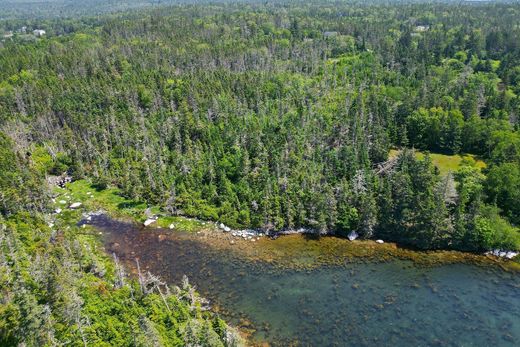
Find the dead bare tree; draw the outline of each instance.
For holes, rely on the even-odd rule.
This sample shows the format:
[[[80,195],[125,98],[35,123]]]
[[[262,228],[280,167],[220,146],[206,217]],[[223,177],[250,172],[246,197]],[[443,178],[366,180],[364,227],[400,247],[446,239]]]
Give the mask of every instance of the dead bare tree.
[[[164,282],[157,276],[152,274],[148,270],[145,276],[141,272],[141,271],[138,259],[136,259],[137,266],[138,272],[138,279],[140,286],[142,295],[147,295],[152,293],[156,290],[161,297],[168,311],[171,312],[171,310],[167,302],[166,297],[170,292],[168,285]],[[166,292],[166,296],[161,289],[161,286]]]
[[[122,288],[125,284],[125,280],[124,282],[125,276],[125,275],[123,267],[121,266],[115,253],[113,253],[113,256],[116,268],[116,274],[118,278],[116,282],[115,283],[115,287],[118,288]]]

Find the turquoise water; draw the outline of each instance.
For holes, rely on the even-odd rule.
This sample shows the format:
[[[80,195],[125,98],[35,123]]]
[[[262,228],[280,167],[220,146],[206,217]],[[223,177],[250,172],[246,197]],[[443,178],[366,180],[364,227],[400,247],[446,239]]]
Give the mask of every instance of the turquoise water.
[[[233,324],[254,330],[252,340],[278,346],[296,345],[301,346],[510,346],[520,346],[520,274],[507,272],[499,268],[459,264],[430,267],[418,267],[408,261],[396,260],[379,264],[368,260],[331,266],[322,266],[312,270],[282,269],[261,261],[251,262],[229,252],[222,252],[201,241],[197,235],[163,230],[144,230],[138,226],[111,221],[103,217],[95,217],[92,223],[104,232],[105,246],[109,252],[114,252],[130,266],[139,258],[141,266],[161,276],[172,284],[179,283],[185,273],[202,295],[210,299],[214,305],[223,309],[223,316]],[[280,239],[272,242],[284,242]]]

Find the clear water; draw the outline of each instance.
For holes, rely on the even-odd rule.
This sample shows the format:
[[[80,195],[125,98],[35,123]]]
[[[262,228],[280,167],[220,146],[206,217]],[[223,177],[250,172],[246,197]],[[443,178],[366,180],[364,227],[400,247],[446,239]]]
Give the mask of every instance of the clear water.
[[[274,346],[432,346],[520,346],[520,273],[507,272],[495,266],[486,267],[464,264],[459,264],[430,267],[418,267],[409,261],[397,260],[381,263],[368,260],[331,266],[324,265],[312,270],[300,270],[279,268],[265,262],[247,260],[230,252],[224,252],[201,241],[196,235],[162,230],[144,230],[140,227],[110,220],[105,217],[97,217],[91,222],[104,232],[105,247],[130,265],[135,264],[135,257],[139,258],[141,267],[148,269],[175,285],[186,274],[202,295],[210,299],[215,307],[219,307],[223,316],[233,324],[253,331],[251,339],[256,342],[266,342]],[[271,242],[284,242],[282,238]]]

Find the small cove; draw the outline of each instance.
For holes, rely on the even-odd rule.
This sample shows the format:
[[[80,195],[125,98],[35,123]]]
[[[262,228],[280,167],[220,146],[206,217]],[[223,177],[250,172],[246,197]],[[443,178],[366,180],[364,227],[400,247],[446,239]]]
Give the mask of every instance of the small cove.
[[[138,225],[112,220],[105,216],[93,216],[91,224],[102,232],[106,251],[115,253],[131,270],[134,266],[137,257],[142,268],[153,272],[172,284],[179,284],[185,274],[201,294],[211,300],[212,307],[231,323],[250,333],[250,341],[278,346],[355,346],[388,345],[411,346],[431,345],[448,346],[515,346],[520,340],[520,273],[505,271],[498,266],[459,262],[431,265],[420,264],[407,258],[369,257],[341,257],[338,249],[347,247],[343,240],[307,240],[301,235],[280,238],[274,241],[264,239],[251,246],[250,241],[241,241],[231,247],[228,240],[210,240],[207,234],[185,233],[153,228],[144,229]],[[313,248],[328,244],[335,245],[319,253]],[[270,258],[261,253],[264,248],[276,256]]]

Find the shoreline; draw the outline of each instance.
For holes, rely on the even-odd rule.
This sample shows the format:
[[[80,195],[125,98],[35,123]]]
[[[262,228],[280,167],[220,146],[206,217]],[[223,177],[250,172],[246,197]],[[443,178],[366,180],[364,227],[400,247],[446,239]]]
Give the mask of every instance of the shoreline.
[[[243,237],[232,231],[226,232],[219,229],[212,223],[206,223],[207,228],[202,228],[196,231],[186,231],[154,226],[145,226],[137,220],[129,216],[120,215],[116,217],[108,213],[103,213],[106,217],[119,222],[131,224],[143,232],[157,233],[160,239],[171,237],[175,233],[186,233],[212,248],[233,253],[246,260],[270,263],[278,267],[299,270],[313,270],[325,266],[340,266],[355,261],[387,262],[396,259],[411,261],[415,266],[433,267],[461,263],[482,266],[496,266],[505,271],[520,271],[520,264],[513,260],[501,258],[488,254],[480,254],[450,250],[417,250],[394,243],[388,242],[381,244],[373,240],[351,240],[333,235],[326,235],[316,238],[311,235],[303,233],[294,233],[282,234],[274,239],[265,235],[253,237]],[[94,214],[84,213],[83,217],[90,215],[99,215],[100,211],[96,211]],[[87,224],[84,217],[79,224]]]
[[[509,265],[513,262],[496,259],[486,256],[454,251],[416,251],[404,249],[393,243],[379,244],[373,241],[357,240],[353,242],[332,236],[325,236],[319,239],[308,238],[301,234],[286,235],[275,240],[265,237],[253,242],[249,240],[241,238],[237,240],[230,232],[224,232],[213,227],[193,232],[180,231],[159,227],[144,227],[143,224],[128,216],[118,219],[123,223],[131,225],[135,230],[125,231],[131,234],[135,232],[137,241],[143,237],[165,242],[163,247],[171,247],[168,240],[175,241],[187,240],[202,243],[204,247],[211,248],[210,255],[219,254],[226,254],[239,261],[246,263],[252,263],[256,266],[271,265],[276,273],[316,273],[320,271],[335,268],[343,271],[354,266],[372,263],[378,266],[386,266],[382,263],[404,260],[401,264],[403,272],[412,267],[424,268],[464,264],[489,269],[490,273],[499,273],[505,271],[516,275],[520,268],[513,268]],[[234,326],[248,343],[253,346],[257,345],[251,334],[256,330],[249,330],[248,325],[235,322]],[[224,305],[212,306],[211,311],[238,319],[239,315],[231,315]],[[131,261],[126,258],[127,266],[132,269]],[[215,299],[210,295],[205,293],[205,297]],[[105,251],[109,250],[111,246],[107,245]],[[119,238],[120,242],[124,242],[124,238]],[[94,224],[91,228],[98,228]],[[118,237],[117,231],[116,236],[115,241]]]
[[[203,225],[200,229],[191,231],[180,230],[179,229],[153,225],[145,225],[138,219],[123,213],[116,213],[114,214],[104,211],[110,218],[124,222],[132,223],[146,230],[164,230],[174,232],[188,232],[205,233],[207,237],[214,238],[223,238],[233,244],[232,242],[250,241],[257,242],[263,239],[270,241],[286,238],[292,236],[298,236],[312,240],[318,241],[324,238],[331,238],[337,240],[341,243],[351,244],[355,247],[365,246],[374,247],[379,247],[383,249],[389,249],[400,250],[407,254],[414,253],[428,255],[441,254],[450,255],[448,254],[463,255],[462,258],[486,258],[498,264],[502,264],[513,263],[517,264],[520,271],[520,263],[515,259],[516,257],[509,258],[504,255],[511,251],[492,250],[481,253],[448,249],[431,249],[427,250],[414,248],[407,245],[389,241],[379,242],[375,239],[364,239],[358,238],[354,240],[350,240],[346,237],[340,236],[331,231],[316,234],[314,230],[306,228],[292,229],[284,229],[277,231],[268,230],[260,228],[254,229],[226,229],[221,227],[222,223],[211,221],[204,221],[199,219],[181,215],[177,216],[159,216],[158,221],[162,218],[181,218],[196,223],[200,223]],[[501,252],[502,256],[498,255],[497,252]]]
[[[133,223],[144,228],[143,224],[148,218],[145,212],[150,211],[158,218],[146,228],[151,230],[162,229],[166,231],[180,231],[204,234],[206,239],[216,239],[212,243],[218,246],[237,251],[247,255],[255,254],[259,257],[272,261],[283,258],[285,262],[292,263],[286,259],[291,255],[297,258],[299,254],[290,248],[304,247],[320,260],[327,257],[327,252],[342,258],[375,256],[387,261],[389,257],[400,257],[413,260],[418,264],[439,263],[451,263],[470,258],[474,262],[483,262],[499,264],[502,268],[520,270],[520,264],[517,259],[510,260],[498,257],[491,254],[481,254],[451,250],[419,250],[391,242],[378,243],[374,240],[363,240],[359,239],[352,241],[329,232],[318,237],[311,229],[305,228],[289,230],[281,230],[275,233],[266,230],[256,229],[233,230],[218,222],[203,221],[198,219],[178,216],[167,216],[156,206],[149,207],[144,203],[138,203],[120,196],[118,188],[110,188],[102,190],[96,190],[84,179],[67,184],[66,188],[56,188],[55,201],[65,199],[67,203],[82,202],[82,211],[97,211],[102,210],[113,219]],[[294,240],[299,238],[306,241],[300,245]],[[316,239],[322,241],[321,246],[314,244]],[[320,249],[325,251],[325,254],[319,254]],[[277,243],[276,239],[285,240]],[[261,244],[263,251],[259,252]],[[282,246],[283,242],[288,245]]]

